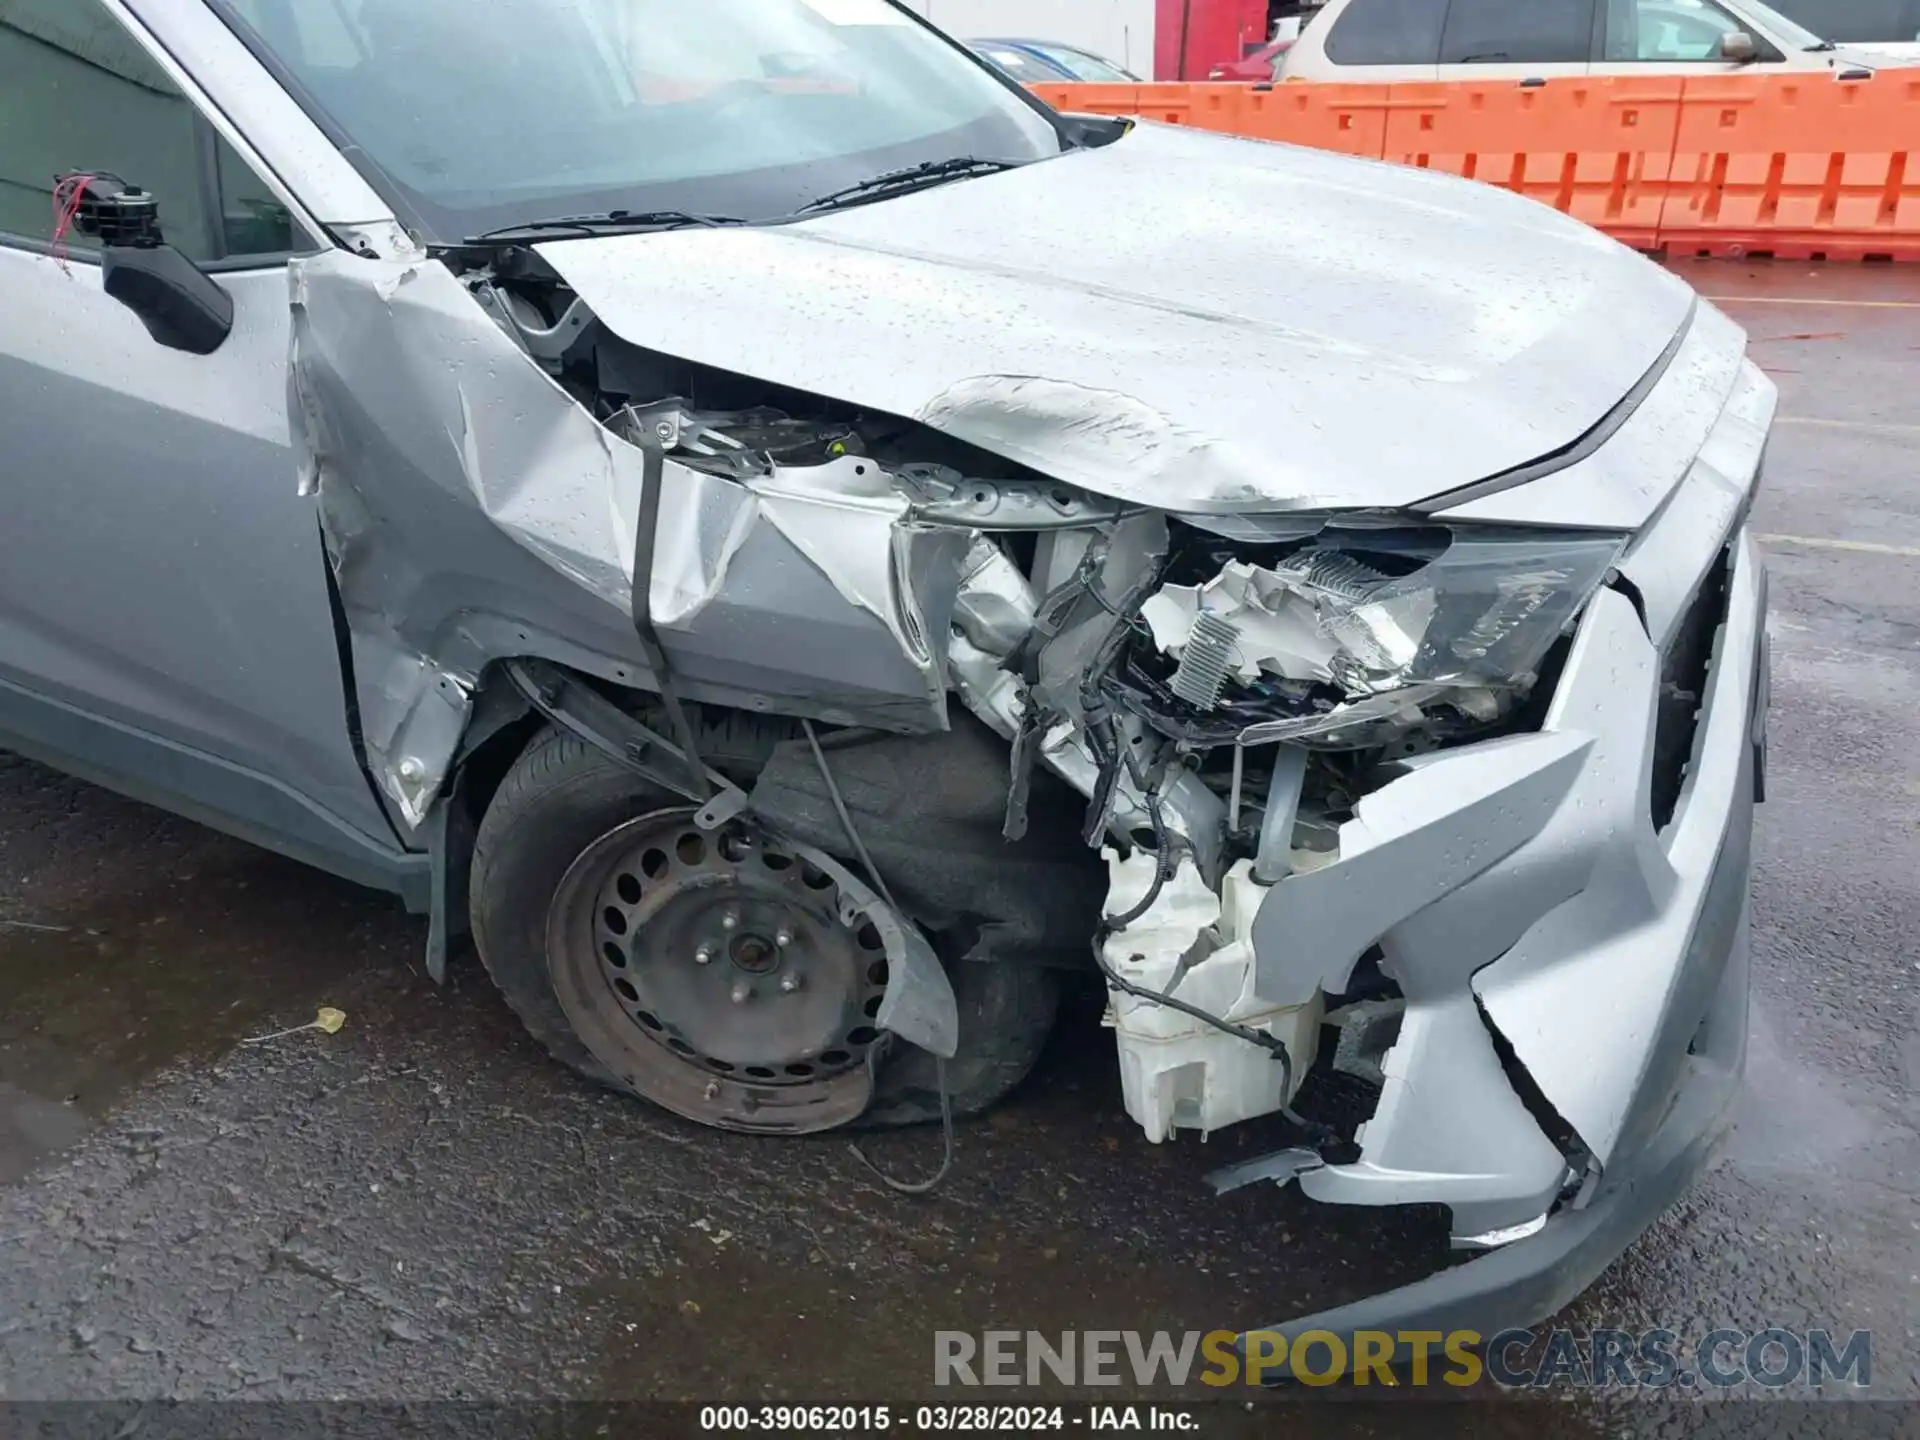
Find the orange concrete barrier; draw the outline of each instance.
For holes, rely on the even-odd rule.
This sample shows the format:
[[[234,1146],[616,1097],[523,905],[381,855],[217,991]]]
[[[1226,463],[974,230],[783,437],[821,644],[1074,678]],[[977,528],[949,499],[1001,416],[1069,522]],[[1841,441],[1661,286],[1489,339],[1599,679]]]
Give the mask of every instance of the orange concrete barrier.
[[[1036,95],[1057,108],[1085,113],[1138,116],[1145,119],[1379,158],[1384,140],[1389,92],[1387,86],[1337,84],[1256,89],[1248,84],[1145,83],[1136,85],[1086,84],[1044,84],[1030,87]]]
[[[1868,80],[1837,81],[1822,77],[1773,77],[1759,88],[1735,75],[1688,80],[1675,149],[1676,186],[1660,223],[1663,245],[1678,253],[1727,255],[1770,254],[1785,258],[1920,260],[1920,71],[1887,70]]]
[[[1248,87],[1235,84],[1203,84],[1157,85],[1137,86],[1140,93],[1137,115],[1163,123],[1188,125],[1231,133],[1244,133],[1244,94]]]
[[[1131,84],[1060,83],[1056,84],[1035,84],[1028,87],[1038,98],[1057,109],[1085,114],[1132,115],[1141,113],[1141,91],[1184,91],[1191,88],[1185,85],[1147,85]]]
[[[1380,159],[1390,122],[1391,92],[1387,85],[1327,84],[1274,87],[1269,90],[1238,86],[1243,93],[1242,124],[1237,133],[1262,139],[1286,142]]]
[[[1524,83],[1474,81],[1384,86],[1297,84],[1273,86],[1165,84],[1035,87],[1059,109],[1125,114],[1444,170],[1503,186],[1555,206],[1641,249],[1710,254],[1920,260],[1920,71],[1884,70],[1866,80],[1841,81],[1827,75],[1607,76]]]
[[[1537,86],[1475,82],[1394,85],[1382,158],[1479,179],[1547,203],[1642,249],[1657,248],[1683,97],[1680,77],[1555,78]]]

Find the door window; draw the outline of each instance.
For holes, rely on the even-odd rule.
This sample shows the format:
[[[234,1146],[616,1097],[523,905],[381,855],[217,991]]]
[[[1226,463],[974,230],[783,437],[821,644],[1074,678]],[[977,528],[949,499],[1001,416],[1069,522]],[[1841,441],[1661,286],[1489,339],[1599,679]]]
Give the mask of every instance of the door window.
[[[1748,25],[1729,12],[1704,0],[1615,0],[1610,13],[1606,54],[1609,61],[1710,62],[1722,60],[1723,37],[1732,32],[1748,32]]]
[[[1037,44],[1033,48],[1068,71],[1078,81],[1094,83],[1131,83],[1135,78],[1124,70],[1101,58],[1068,46]]]
[[[56,226],[52,195],[56,175],[78,171],[113,174],[156,195],[165,239],[203,265],[275,256],[318,248],[299,234],[287,208],[211,127],[148,54],[96,0],[0,0],[0,242],[43,247],[53,242]],[[69,229],[60,242],[78,256],[96,248],[98,242]]]
[[[1592,58],[1595,0],[1453,0],[1448,8],[1440,64],[1585,64]]]
[[[1355,0],[1340,15],[1325,39],[1325,52],[1330,61],[1341,66],[1406,65],[1436,65],[1440,52],[1442,21],[1446,8],[1442,0]]]

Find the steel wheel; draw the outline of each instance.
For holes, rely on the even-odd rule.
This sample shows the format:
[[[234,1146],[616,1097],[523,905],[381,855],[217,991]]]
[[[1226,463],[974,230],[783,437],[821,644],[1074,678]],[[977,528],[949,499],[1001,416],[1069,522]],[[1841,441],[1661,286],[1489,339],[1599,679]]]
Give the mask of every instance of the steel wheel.
[[[547,955],[553,988],[568,1021],[599,1063],[641,1095],[691,1120],[734,1130],[797,1132],[833,1128],[857,1117],[869,1105],[882,1037],[874,1022],[889,977],[885,941],[877,928],[857,914],[834,874],[742,821],[705,833],[695,825],[690,807],[655,812],[619,826],[588,846],[564,875],[547,914]]]

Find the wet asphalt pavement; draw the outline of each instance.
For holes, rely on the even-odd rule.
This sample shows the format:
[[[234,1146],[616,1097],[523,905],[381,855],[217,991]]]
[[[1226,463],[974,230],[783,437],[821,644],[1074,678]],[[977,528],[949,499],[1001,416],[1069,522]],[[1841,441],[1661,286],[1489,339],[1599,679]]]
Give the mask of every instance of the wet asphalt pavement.
[[[1034,1080],[992,1118],[962,1127],[955,1173],[931,1198],[903,1199],[877,1184],[837,1137],[768,1141],[716,1135],[579,1083],[526,1040],[471,958],[441,992],[420,971],[424,927],[387,900],[8,756],[0,756],[0,1397],[491,1397],[907,1399],[929,1395],[935,1329],[1233,1329],[1289,1317],[1424,1274],[1445,1237],[1439,1217],[1324,1210],[1261,1187],[1213,1200],[1200,1177],[1219,1162],[1270,1147],[1262,1127],[1153,1148],[1125,1117],[1097,1003],[1073,1010]],[[1773,564],[1775,657],[1770,795],[1758,832],[1749,1085],[1734,1138],[1716,1169],[1563,1319],[1581,1325],[1872,1330],[1874,1394],[1920,1401],[1920,1163],[1915,1098],[1920,1072],[1920,506],[1920,270],[1719,263],[1681,269],[1743,322],[1782,389],[1781,419],[1757,516]],[[1640,1423],[1583,1401],[1474,1423],[1497,1432],[1623,1433]],[[904,1172],[938,1160],[937,1131],[874,1139],[875,1158]],[[345,1030],[240,1043],[310,1019],[322,1003],[347,1012]]]

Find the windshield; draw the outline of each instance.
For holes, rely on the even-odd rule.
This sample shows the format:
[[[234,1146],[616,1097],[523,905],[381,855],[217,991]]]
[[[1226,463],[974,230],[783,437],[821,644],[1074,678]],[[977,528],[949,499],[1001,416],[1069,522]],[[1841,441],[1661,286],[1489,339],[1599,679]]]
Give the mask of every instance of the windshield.
[[[283,80],[405,222],[430,241],[449,243],[500,227],[571,214],[672,209],[756,219],[781,218],[821,194],[886,171],[962,155],[1019,163],[1060,153],[1062,142],[1052,117],[983,65],[885,0],[486,0],[212,0],[236,31]]]

